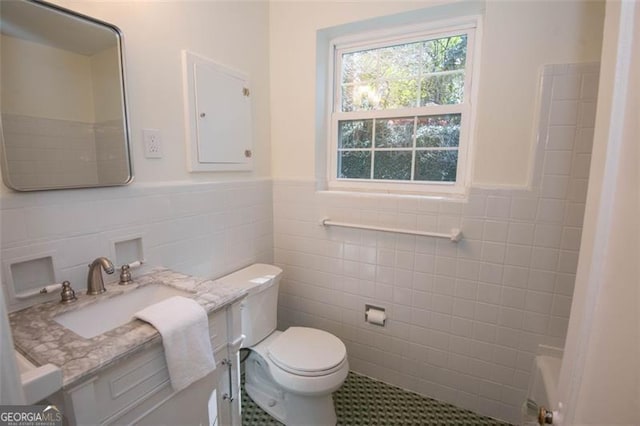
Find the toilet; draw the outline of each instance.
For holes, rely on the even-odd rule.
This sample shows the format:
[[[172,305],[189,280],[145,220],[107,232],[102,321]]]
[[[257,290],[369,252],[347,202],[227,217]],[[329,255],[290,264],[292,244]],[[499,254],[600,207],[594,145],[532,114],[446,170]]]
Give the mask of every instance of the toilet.
[[[245,390],[254,402],[270,415],[286,425],[335,425],[337,420],[331,393],[340,387],[346,379],[349,368],[345,345],[339,338],[325,331],[304,327],[291,327],[283,332],[276,330],[278,291],[282,270],[276,266],[264,264],[255,264],[216,280],[227,285],[232,285],[247,290],[248,295],[241,305],[242,334],[246,335],[242,347],[250,349],[250,354],[245,362]]]

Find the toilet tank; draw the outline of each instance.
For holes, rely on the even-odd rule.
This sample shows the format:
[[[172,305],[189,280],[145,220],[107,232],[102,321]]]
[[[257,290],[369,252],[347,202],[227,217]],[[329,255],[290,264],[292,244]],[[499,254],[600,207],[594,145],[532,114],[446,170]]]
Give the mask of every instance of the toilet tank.
[[[254,264],[250,266],[218,279],[216,281],[227,285],[231,285],[247,291],[248,295],[241,305],[241,325],[242,333],[246,336],[241,347],[249,347],[256,344],[268,336],[277,328],[277,307],[279,283],[283,271],[274,265],[262,264]]]

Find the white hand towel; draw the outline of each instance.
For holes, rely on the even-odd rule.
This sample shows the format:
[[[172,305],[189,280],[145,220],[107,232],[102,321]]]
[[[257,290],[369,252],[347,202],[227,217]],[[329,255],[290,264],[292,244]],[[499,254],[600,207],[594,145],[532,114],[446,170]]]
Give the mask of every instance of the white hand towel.
[[[204,377],[215,369],[215,362],[210,340],[207,314],[203,307],[192,299],[176,296],[150,306],[136,313],[136,317],[153,325],[161,334],[172,387],[176,391],[180,391],[192,383]]]

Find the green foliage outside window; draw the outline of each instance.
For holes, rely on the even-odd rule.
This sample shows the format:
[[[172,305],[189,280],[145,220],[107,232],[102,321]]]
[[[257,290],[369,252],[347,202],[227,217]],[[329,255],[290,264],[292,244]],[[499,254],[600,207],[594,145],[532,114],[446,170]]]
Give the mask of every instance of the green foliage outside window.
[[[467,35],[459,35],[445,38],[342,54],[342,111],[377,110],[434,105],[456,104],[462,102],[464,89],[464,69],[466,62]]]
[[[375,111],[463,104],[467,47],[467,36],[463,34],[434,39],[345,53],[341,54],[340,105],[341,112]],[[343,179],[365,179],[405,181],[456,182],[462,113],[457,113],[387,118],[347,119],[338,121],[338,146],[337,177]]]
[[[413,118],[350,120],[339,122],[339,140],[338,177],[352,179],[411,180],[412,162],[415,162],[413,181],[432,181],[455,182],[457,165],[461,118],[459,113],[434,116],[420,116]],[[411,153],[416,152],[414,161]],[[374,138],[376,142],[373,146],[371,142]],[[372,175],[372,163],[375,164]]]

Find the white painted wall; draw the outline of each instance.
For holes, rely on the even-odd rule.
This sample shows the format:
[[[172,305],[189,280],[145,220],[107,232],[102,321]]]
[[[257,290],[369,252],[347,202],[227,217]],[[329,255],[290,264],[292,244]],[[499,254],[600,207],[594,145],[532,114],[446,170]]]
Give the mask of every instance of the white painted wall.
[[[116,78],[119,72],[117,51],[115,47],[107,49],[92,56],[88,56],[17,38],[4,35],[0,35],[2,51],[1,71],[3,92],[2,97],[2,112],[11,114],[88,123],[107,121],[121,118],[120,80]]]
[[[122,120],[122,101],[120,80],[118,77],[120,73],[117,47],[116,46],[104,50],[90,57],[90,62],[94,107],[95,122],[99,123],[114,120]]]
[[[535,128],[537,79],[542,65],[553,63],[598,62],[600,55],[604,7],[601,1],[502,1],[488,0],[487,4],[482,51],[481,78],[478,104],[476,149],[473,183],[480,185],[526,185],[533,160],[532,147],[535,141]]]
[[[95,118],[90,57],[40,44],[3,35],[0,40],[2,51],[1,71],[2,81],[2,112],[26,116],[93,123]]]
[[[640,425],[640,297],[638,255],[640,251],[640,177],[638,166],[640,160],[638,114],[640,106],[640,83],[637,77],[640,72],[640,5],[633,1],[607,1],[600,86],[590,181],[586,207],[584,229],[576,280],[576,287],[559,385],[559,400],[565,405],[561,411],[563,425]]]
[[[478,123],[473,184],[524,186],[528,184],[533,152],[537,77],[543,64],[599,61],[603,8],[602,2],[550,2],[528,1],[509,2],[489,0],[486,5],[478,109]],[[271,68],[273,171],[274,178],[314,178],[315,158],[314,152],[316,92],[315,80],[316,72],[315,48],[317,30],[346,23],[430,6],[441,2],[424,0],[416,2],[272,2],[270,10]]]

